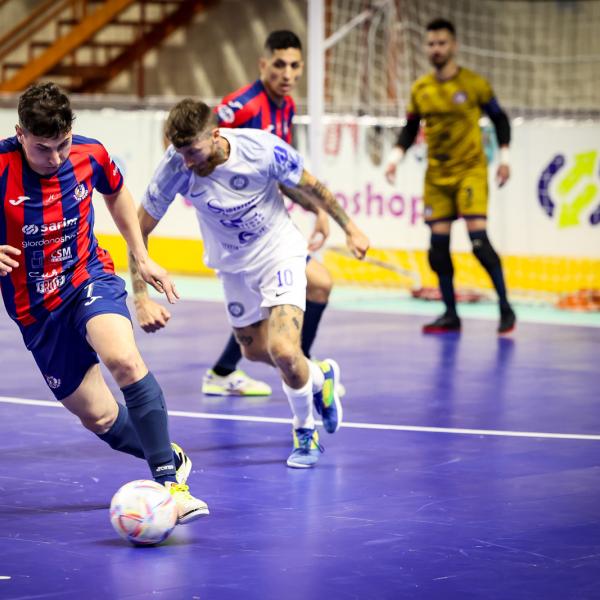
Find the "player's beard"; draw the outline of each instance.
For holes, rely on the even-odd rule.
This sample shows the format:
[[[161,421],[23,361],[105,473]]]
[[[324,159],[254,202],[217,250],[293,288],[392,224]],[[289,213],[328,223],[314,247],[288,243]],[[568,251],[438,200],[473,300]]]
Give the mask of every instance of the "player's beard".
[[[215,169],[219,165],[223,163],[226,159],[225,152],[221,146],[217,146],[213,154],[209,157],[205,163],[199,166],[195,165],[192,168],[193,172],[197,175],[201,177],[205,177],[211,174]]]
[[[432,65],[436,70],[441,71],[454,57],[453,53],[449,53],[445,55],[443,54],[439,54],[431,56],[430,61]]]

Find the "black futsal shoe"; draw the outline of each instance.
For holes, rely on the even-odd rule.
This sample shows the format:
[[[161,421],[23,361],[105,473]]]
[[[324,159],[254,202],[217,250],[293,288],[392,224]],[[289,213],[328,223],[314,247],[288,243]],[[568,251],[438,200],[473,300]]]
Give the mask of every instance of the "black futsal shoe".
[[[499,335],[507,334],[511,332],[515,329],[516,323],[516,316],[514,312],[511,307],[505,309],[501,309],[501,313],[499,325],[497,330]]]
[[[461,322],[459,317],[455,314],[451,314],[445,313],[432,322],[424,325],[422,330],[424,334],[456,333],[461,331]]]

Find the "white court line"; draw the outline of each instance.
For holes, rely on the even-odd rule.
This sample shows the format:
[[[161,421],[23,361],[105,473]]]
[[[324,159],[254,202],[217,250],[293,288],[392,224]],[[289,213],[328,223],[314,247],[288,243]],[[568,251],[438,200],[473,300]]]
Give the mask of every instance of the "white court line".
[[[341,427],[357,429],[384,430],[466,435],[533,438],[559,439],[600,441],[600,435],[588,434],[577,434],[495,430],[417,426],[367,423],[353,422],[344,422]],[[264,417],[245,415],[238,415],[170,410],[169,415],[173,417],[182,417],[199,419],[237,421],[263,423],[290,424],[292,419],[286,418]],[[55,408],[63,406],[59,402],[51,401],[34,400],[0,396],[0,403],[26,405]]]

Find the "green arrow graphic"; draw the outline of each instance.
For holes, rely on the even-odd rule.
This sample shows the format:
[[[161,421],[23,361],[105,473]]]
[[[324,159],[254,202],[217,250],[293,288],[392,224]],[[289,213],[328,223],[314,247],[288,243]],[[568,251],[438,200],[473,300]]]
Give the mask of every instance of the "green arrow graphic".
[[[593,174],[597,155],[597,151],[591,151],[575,155],[575,159],[574,164],[560,183],[558,187],[558,193],[562,196],[567,195],[583,177],[591,177]]]
[[[590,151],[575,155],[573,165],[559,184],[557,188],[558,194],[565,199],[561,205],[558,223],[559,228],[573,227],[579,225],[581,212],[593,202],[598,190],[597,185],[590,183],[571,201],[567,201],[565,197],[571,193],[582,179],[593,178],[594,170],[598,153],[597,151]]]
[[[580,194],[576,196],[574,200],[570,203],[565,203],[561,205],[558,224],[559,228],[564,228],[579,225],[579,217],[581,213],[588,205],[592,203],[596,195],[598,188],[595,184],[588,184]]]

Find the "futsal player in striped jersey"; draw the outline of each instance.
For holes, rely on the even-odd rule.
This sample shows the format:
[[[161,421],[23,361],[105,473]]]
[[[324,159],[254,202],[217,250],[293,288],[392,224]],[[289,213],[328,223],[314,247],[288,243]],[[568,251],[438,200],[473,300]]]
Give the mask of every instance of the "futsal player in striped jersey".
[[[259,61],[260,77],[256,81],[225,96],[217,109],[219,127],[262,129],[271,132],[289,144],[293,144],[292,123],[296,107],[292,94],[303,72],[304,65],[301,42],[297,35],[287,29],[270,32],[265,42],[262,56]],[[266,383],[253,380],[236,368],[242,354],[233,334],[214,365],[203,377],[203,393],[222,394],[238,393],[242,395],[269,394],[270,390]],[[333,284],[330,273],[324,265],[309,254],[306,271],[307,281],[306,308],[302,332],[302,351],[310,359],[312,347],[322,315],[327,305]],[[316,252],[321,248],[329,234],[328,214],[311,204],[306,205],[316,214],[314,230],[309,240],[309,252]],[[299,193],[289,187],[285,192],[289,196]]]
[[[104,198],[111,215],[135,259],[140,276],[174,303],[178,296],[167,272],[150,259],[142,238],[134,204],[119,169],[99,141],[72,134],[73,112],[68,98],[53,82],[31,86],[19,99],[16,135],[0,141],[0,287],[7,312],[19,327],[25,343],[54,396],[90,430],[113,448],[146,460],[154,479],[168,488],[177,505],[180,523],[187,523],[209,513],[206,503],[192,496],[186,483],[191,467],[190,460],[177,445],[170,443],[166,408],[162,390],[144,363],[135,344],[123,280],[116,276],[110,255],[98,245],[94,232],[93,191],[97,190]],[[99,359],[103,362],[123,392],[125,404],[117,403],[106,383],[99,367]]]

